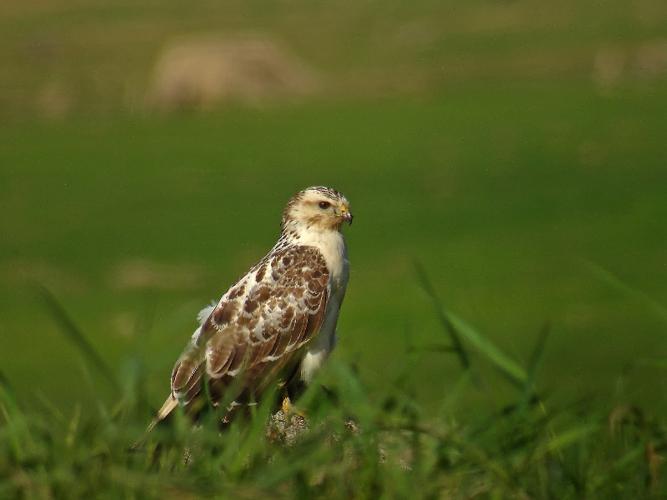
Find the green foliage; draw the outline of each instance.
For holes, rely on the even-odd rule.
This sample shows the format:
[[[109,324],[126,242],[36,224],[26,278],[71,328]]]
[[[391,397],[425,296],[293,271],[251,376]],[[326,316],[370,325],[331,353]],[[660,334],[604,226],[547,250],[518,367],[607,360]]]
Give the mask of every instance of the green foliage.
[[[414,398],[415,389],[402,375],[389,383],[381,396],[372,397],[349,365],[334,361],[326,370],[331,383],[325,391],[318,382],[310,386],[298,404],[299,411],[306,412],[309,428],[291,445],[267,437],[274,397],[268,396],[246,416],[240,416],[221,432],[217,424],[221,415],[209,411],[194,428],[180,410],[134,446],[151,415],[141,398],[142,372],[128,369],[122,376],[126,382],[121,398],[110,405],[106,399],[97,400],[97,411],[83,413],[80,406],[60,411],[47,398],[25,410],[4,376],[0,388],[0,494],[5,497],[88,498],[92,496],[153,498],[196,496],[306,498],[458,498],[483,497],[560,498],[658,497],[667,485],[659,456],[667,451],[667,427],[636,408],[619,406],[606,414],[585,402],[561,407],[553,405],[535,389],[538,361],[544,348],[546,330],[542,332],[529,365],[523,372],[524,392],[516,391],[515,402],[494,413],[479,413],[463,421],[456,417],[456,406],[464,392],[480,390],[469,383],[472,365],[464,366],[459,388],[442,399],[438,416],[429,415]],[[506,357],[479,331],[462,335],[501,371],[506,369]],[[76,329],[78,352],[105,376],[100,356],[70,319],[62,334],[68,339]],[[69,314],[51,296],[50,312],[59,322]],[[516,387],[518,380],[508,375],[507,383]],[[453,327],[466,329],[465,323],[458,319]],[[423,283],[429,290],[428,278],[423,274]]]
[[[20,393],[38,387],[46,394],[58,394],[59,405],[90,404],[91,390],[69,343],[61,343],[58,324],[44,313],[43,298],[34,294],[34,281],[44,284],[70,308],[71,315],[111,367],[120,366],[139,352],[146,354],[136,369],[150,371],[146,392],[157,405],[173,363],[194,326],[196,311],[218,296],[274,243],[284,200],[297,189],[310,184],[333,184],[351,199],[356,224],[346,230],[353,273],[341,320],[337,356],[356,364],[371,394],[384,387],[386,374],[405,370],[401,358],[410,351],[413,380],[455,380],[461,356],[446,361],[425,347],[453,348],[451,333],[443,334],[440,314],[455,311],[469,327],[456,329],[469,358],[488,355],[490,345],[503,355],[506,376],[522,379],[538,330],[549,321],[552,330],[541,363],[549,390],[561,403],[592,394],[604,404],[637,404],[655,411],[667,411],[666,391],[656,395],[652,383],[664,371],[633,360],[659,357],[667,347],[664,324],[656,304],[665,303],[664,228],[667,206],[662,187],[667,180],[663,162],[664,137],[656,132],[667,128],[667,94],[657,90],[649,94],[622,91],[611,97],[598,96],[588,85],[558,82],[553,84],[471,85],[420,101],[405,98],[334,104],[321,103],[261,110],[228,109],[218,114],[138,119],[122,116],[100,121],[83,118],[54,124],[28,122],[5,129],[0,146],[0,233],[7,236],[0,245],[0,362]],[[581,260],[593,261],[652,298],[653,304],[608,285]],[[443,306],[439,313],[414,279],[413,258],[422,262]],[[432,384],[417,384],[419,401],[433,410],[444,389]],[[508,404],[513,390],[502,386],[493,394],[491,406]],[[475,376],[490,385],[499,372],[480,368]],[[492,344],[482,345],[474,331],[483,331]],[[631,123],[633,136],[618,136]],[[593,147],[598,157],[580,153]]]
[[[664,495],[666,334],[667,272],[665,265],[667,91],[664,68],[667,4],[662,0],[625,1],[505,2],[271,2],[132,2],[52,2],[0,2],[0,90],[0,367],[0,497],[350,497],[631,498]],[[210,421],[193,431],[181,415],[149,435],[140,451],[130,451],[165,396],[171,366],[193,328],[197,309],[217,296],[274,243],[282,204],[294,191],[311,184],[333,184],[351,199],[356,224],[347,232],[353,273],[339,325],[340,342],[322,381],[298,402],[309,415],[311,432],[292,448],[263,439],[270,401],[220,435]],[[248,108],[227,103],[211,113],[157,116],[143,105],[159,50],[181,34],[263,32],[292,51],[321,77],[321,93],[299,102],[279,102]],[[353,416],[361,432],[351,432],[345,423]],[[413,261],[422,263],[415,283]],[[35,282],[51,292],[35,293]]]

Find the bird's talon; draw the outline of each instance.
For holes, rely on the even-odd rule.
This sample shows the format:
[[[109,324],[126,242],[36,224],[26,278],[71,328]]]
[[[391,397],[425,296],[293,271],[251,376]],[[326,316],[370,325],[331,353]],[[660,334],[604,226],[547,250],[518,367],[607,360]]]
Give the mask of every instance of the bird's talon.
[[[282,411],[284,415],[288,415],[291,411],[291,402],[289,396],[285,396],[282,401],[281,408]]]
[[[304,418],[306,417],[305,412],[299,409],[292,404],[289,396],[285,396],[282,401],[281,408],[282,411],[285,416],[292,414],[294,414],[300,417]]]

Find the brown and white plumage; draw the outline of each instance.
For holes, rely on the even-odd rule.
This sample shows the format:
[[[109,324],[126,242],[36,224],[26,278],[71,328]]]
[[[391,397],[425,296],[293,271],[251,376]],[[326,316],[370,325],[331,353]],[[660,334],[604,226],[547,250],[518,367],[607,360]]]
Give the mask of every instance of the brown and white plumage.
[[[307,384],[334,346],[337,319],[349,276],[346,247],[340,228],[343,222],[352,220],[348,200],[340,193],[327,187],[310,187],[296,194],[288,203],[283,213],[280,238],[270,252],[224,294],[217,304],[201,311],[199,316],[200,324],[173,369],[171,380],[171,394],[157,415],[160,421],[179,404],[188,408],[201,399],[204,383],[209,383],[208,391],[213,402],[257,399],[268,385],[281,378],[292,376]]]

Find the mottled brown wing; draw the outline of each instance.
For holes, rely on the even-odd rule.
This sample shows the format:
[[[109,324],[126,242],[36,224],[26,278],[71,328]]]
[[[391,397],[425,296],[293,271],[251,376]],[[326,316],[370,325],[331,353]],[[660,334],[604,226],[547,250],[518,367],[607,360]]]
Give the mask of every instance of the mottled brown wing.
[[[172,392],[182,405],[190,403],[200,390],[202,376],[205,369],[211,383],[211,393],[214,398],[221,398],[227,387],[237,380],[235,386],[239,392],[257,393],[273,380],[295,355],[319,330],[323,321],[328,297],[328,271],[323,257],[316,248],[303,246],[293,246],[271,253],[233,287],[227,293],[195,334],[192,341],[175,366],[172,376]]]

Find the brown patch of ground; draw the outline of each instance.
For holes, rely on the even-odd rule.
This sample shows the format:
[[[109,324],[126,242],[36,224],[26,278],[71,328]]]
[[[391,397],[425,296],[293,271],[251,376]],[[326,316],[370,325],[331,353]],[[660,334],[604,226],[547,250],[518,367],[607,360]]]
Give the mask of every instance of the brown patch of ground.
[[[596,53],[594,58],[592,76],[594,82],[602,91],[611,89],[624,82],[631,81],[649,81],[664,78],[667,74],[667,39],[656,39],[643,42],[635,47],[621,46],[609,46],[600,48]]]
[[[77,292],[85,291],[88,287],[84,279],[80,276],[47,262],[39,260],[33,260],[19,259],[7,262],[0,268],[0,281],[5,283],[10,286],[41,285],[62,291]]]
[[[192,289],[201,281],[203,273],[200,267],[189,264],[173,264],[159,263],[142,259],[131,259],[120,263],[111,270],[108,279],[110,285],[117,289],[152,289],[171,290]]]
[[[147,97],[149,105],[162,110],[195,109],[209,110],[224,101],[234,101],[246,104],[255,104],[274,99],[303,96],[313,93],[317,86],[313,73],[300,61],[268,36],[246,34],[233,37],[225,37],[213,35],[189,37],[169,44],[164,48],[155,66],[152,84]]]

